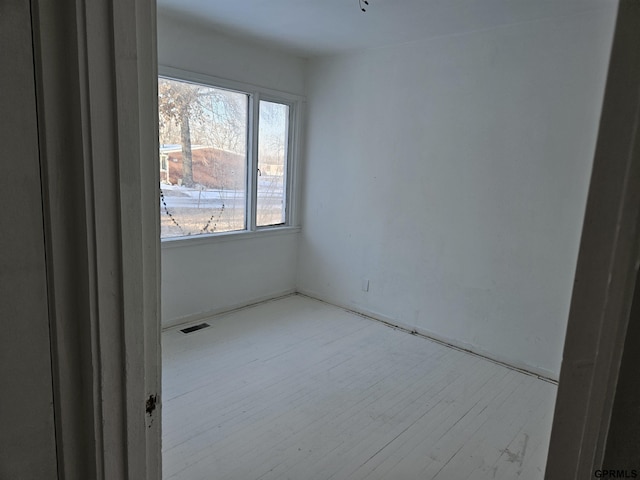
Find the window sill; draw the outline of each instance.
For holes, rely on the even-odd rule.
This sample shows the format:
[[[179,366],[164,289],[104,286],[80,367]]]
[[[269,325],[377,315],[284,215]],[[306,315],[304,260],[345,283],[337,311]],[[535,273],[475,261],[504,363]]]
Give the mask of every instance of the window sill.
[[[162,250],[173,248],[190,247],[197,245],[208,245],[232,241],[250,240],[250,239],[267,237],[293,234],[301,231],[301,227],[291,226],[283,226],[285,227],[262,228],[255,231],[240,231],[203,235],[167,238],[161,240],[161,246]]]

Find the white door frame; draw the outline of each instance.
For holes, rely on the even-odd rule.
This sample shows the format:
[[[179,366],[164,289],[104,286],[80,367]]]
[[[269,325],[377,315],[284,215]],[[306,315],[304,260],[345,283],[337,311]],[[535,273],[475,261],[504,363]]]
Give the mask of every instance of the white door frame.
[[[546,475],[546,480],[595,479],[595,471],[602,468],[614,399],[638,268],[640,248],[640,4],[637,0],[620,0],[619,8],[583,229],[559,383]],[[632,467],[617,465],[608,468],[624,469]]]
[[[59,477],[66,480],[107,479],[161,479],[160,433],[159,208],[158,192],[156,11],[155,0],[120,0],[112,2],[93,2],[85,0],[32,0],[39,138],[45,201],[45,235],[50,316]]]

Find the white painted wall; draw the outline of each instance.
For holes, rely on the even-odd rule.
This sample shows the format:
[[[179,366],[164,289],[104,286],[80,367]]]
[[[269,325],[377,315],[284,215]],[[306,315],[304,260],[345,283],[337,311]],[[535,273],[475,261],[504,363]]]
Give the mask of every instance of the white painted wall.
[[[160,9],[158,13],[158,65],[176,68],[273,89],[292,94],[305,95],[305,72],[306,60],[287,53],[238,38],[234,38],[224,35],[201,24],[190,22],[182,18],[167,14]]]
[[[251,235],[233,240],[195,241],[164,243],[162,249],[162,324],[167,326],[294,291],[295,287],[298,238],[299,230],[293,229],[276,235]],[[305,70],[306,60],[258,45],[222,35],[205,27],[166,15],[158,11],[158,60],[161,65],[300,95],[305,92]]]
[[[162,249],[162,295],[163,327],[201,318],[263,300],[294,292],[296,276],[296,261],[298,242],[298,230],[270,234],[252,235],[201,243],[196,240],[194,245],[176,245],[165,242]]]
[[[578,16],[550,19],[309,61],[307,139],[303,218],[299,261],[298,290],[388,320],[542,374],[557,378],[559,368],[608,62],[616,4],[607,0],[601,9]],[[370,279],[370,292],[362,292],[362,278]]]

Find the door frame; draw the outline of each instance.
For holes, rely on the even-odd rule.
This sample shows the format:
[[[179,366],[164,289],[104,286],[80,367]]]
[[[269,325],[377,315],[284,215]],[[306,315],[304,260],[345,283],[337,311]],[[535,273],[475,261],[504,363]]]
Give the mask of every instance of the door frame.
[[[640,258],[640,3],[636,0],[620,0],[585,216],[572,297],[546,471],[546,480],[558,480],[595,478],[595,472],[603,467],[607,438]],[[626,466],[610,466],[620,470]]]
[[[157,120],[156,4],[154,0],[120,0],[116,2],[93,2],[86,0],[31,0],[36,90],[43,187],[48,292],[54,386],[54,402],[59,479],[161,479],[160,346],[160,269]]]

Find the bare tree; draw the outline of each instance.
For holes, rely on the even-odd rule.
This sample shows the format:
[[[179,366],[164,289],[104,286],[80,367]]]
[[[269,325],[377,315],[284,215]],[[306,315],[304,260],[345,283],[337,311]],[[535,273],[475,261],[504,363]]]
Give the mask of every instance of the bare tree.
[[[236,191],[244,188],[247,135],[248,95],[207,86],[160,78],[158,86],[160,144],[180,144],[182,153],[182,164],[181,183],[187,187],[199,187],[200,193],[212,188],[218,191],[222,206],[209,209],[211,214],[201,228],[196,226],[202,217],[199,196],[197,209],[183,208],[169,211],[166,204],[164,206],[171,221],[186,234],[235,229],[239,221],[236,217],[235,207]],[[230,204],[225,204],[229,198],[234,201]],[[205,193],[203,199],[212,198]]]
[[[218,89],[209,89],[201,94],[198,101],[204,113],[204,119],[194,130],[194,136],[198,142],[223,150],[244,154],[246,146],[247,99],[245,95]]]
[[[193,183],[193,168],[192,143],[210,146],[219,149],[244,154],[246,143],[246,132],[247,102],[246,95],[219,89],[166,79],[160,79],[158,87],[159,95],[159,123],[162,142],[180,143],[182,147],[183,171],[183,183],[190,187]]]
[[[285,150],[287,139],[287,125],[288,107],[281,104],[263,101],[260,105],[260,127],[259,150],[260,158],[266,163],[277,164],[282,163],[285,154]]]
[[[180,126],[180,141],[182,148],[182,181],[185,186],[193,186],[193,165],[191,145],[191,122],[202,117],[203,113],[202,107],[199,101],[199,92],[200,88],[196,85],[164,79],[159,79],[158,87],[159,99],[159,119],[161,131],[170,131],[172,124]]]

